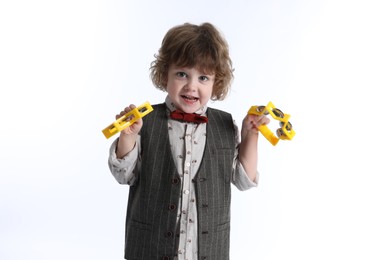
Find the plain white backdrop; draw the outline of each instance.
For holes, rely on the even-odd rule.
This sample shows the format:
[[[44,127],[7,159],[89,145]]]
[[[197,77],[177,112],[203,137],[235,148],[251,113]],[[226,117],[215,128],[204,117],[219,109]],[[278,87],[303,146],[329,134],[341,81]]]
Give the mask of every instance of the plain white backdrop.
[[[272,102],[285,113],[291,114],[291,122],[297,134],[292,141],[283,141],[274,147],[261,137],[259,141],[259,169],[261,176],[259,187],[245,192],[240,192],[233,188],[231,246],[231,260],[269,260],[390,259],[390,188],[388,98],[390,63],[390,4],[385,0],[343,0],[319,1],[301,0],[257,1],[253,0],[183,1],[113,1],[101,0],[35,1],[5,1],[0,4],[0,260],[91,259],[95,260],[123,259],[124,226],[128,187],[117,184],[107,168],[108,149],[114,138],[106,140],[101,131],[114,120],[116,114],[129,104],[155,103],[164,101],[165,94],[153,87],[149,79],[149,67],[166,31],[173,26],[187,22],[196,23],[211,22],[221,30],[229,43],[235,71],[235,79],[231,93],[225,101],[209,103],[213,107],[230,111],[239,125],[250,106]]]

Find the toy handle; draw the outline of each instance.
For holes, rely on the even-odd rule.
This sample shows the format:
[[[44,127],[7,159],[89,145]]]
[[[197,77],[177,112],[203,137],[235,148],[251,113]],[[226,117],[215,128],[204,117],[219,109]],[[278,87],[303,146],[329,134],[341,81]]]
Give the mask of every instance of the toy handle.
[[[275,136],[271,130],[270,130],[268,126],[264,125],[260,125],[258,128],[258,129],[261,133],[271,144],[275,146],[278,143],[279,139],[279,138]]]
[[[102,131],[105,136],[107,139],[131,125],[136,121],[149,113],[153,111],[153,109],[149,102],[145,102],[145,103],[138,107],[133,109],[124,115],[122,116],[113,123],[104,129]],[[131,116],[132,116],[131,120],[127,121],[127,119]]]
[[[116,121],[112,124],[118,129],[113,130],[112,128],[108,130],[111,132],[109,133],[116,133],[117,131],[119,132],[131,125],[136,121],[141,118],[141,115],[137,109],[135,108],[126,114],[121,117]],[[132,117],[132,119],[128,121],[126,119],[130,117],[131,115]]]

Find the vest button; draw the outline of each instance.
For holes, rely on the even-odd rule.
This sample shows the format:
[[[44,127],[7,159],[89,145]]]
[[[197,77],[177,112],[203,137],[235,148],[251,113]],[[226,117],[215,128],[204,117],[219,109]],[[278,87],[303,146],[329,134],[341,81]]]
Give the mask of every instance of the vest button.
[[[166,234],[166,237],[172,237],[173,235],[174,234],[170,231],[166,232],[165,236]]]
[[[176,209],[176,205],[174,204],[170,204],[168,207],[169,210],[175,210]]]
[[[178,184],[179,183],[179,179],[177,178],[173,178],[172,180],[172,184]]]
[[[171,259],[167,256],[165,256],[160,259],[164,260],[169,260]]]

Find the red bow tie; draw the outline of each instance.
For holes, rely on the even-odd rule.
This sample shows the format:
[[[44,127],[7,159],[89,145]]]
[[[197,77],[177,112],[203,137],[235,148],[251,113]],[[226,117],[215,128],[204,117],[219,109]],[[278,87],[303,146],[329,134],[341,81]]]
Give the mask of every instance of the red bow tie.
[[[202,123],[206,123],[208,122],[208,118],[204,116],[201,116],[197,114],[193,113],[186,113],[179,110],[176,110],[172,112],[171,113],[170,115],[172,119],[173,119],[181,121],[197,123],[197,124]]]

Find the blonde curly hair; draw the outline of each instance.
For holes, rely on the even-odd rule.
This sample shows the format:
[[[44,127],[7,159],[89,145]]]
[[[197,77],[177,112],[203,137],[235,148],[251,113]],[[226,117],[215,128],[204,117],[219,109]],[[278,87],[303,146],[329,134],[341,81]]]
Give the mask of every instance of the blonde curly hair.
[[[215,74],[215,79],[213,87],[211,100],[223,100],[227,95],[230,89],[233,78],[232,62],[230,58],[228,44],[217,29],[211,23],[204,23],[198,26],[190,23],[185,24],[173,27],[168,31],[163,39],[161,47],[155,56],[155,60],[151,63],[150,72],[151,79],[155,87],[163,91],[167,90],[168,72],[169,66],[173,64],[180,67],[187,67],[199,69],[202,73]]]

